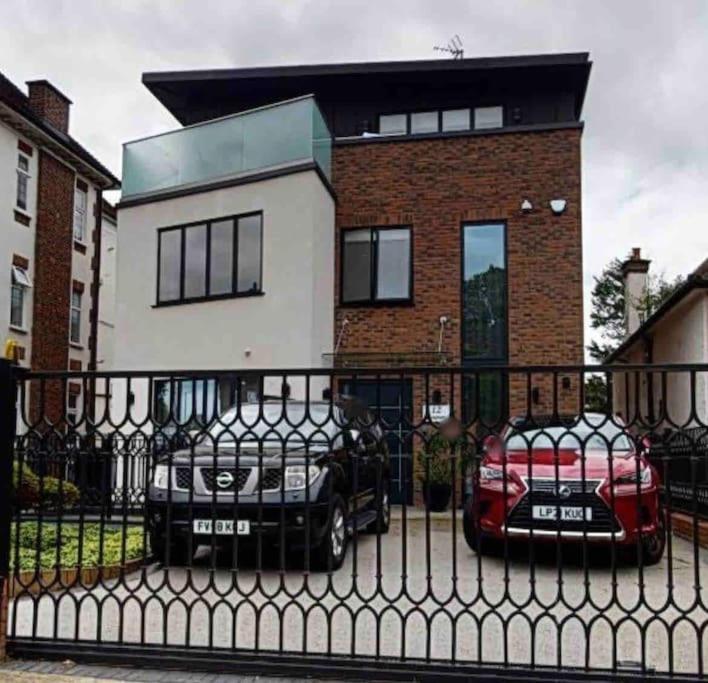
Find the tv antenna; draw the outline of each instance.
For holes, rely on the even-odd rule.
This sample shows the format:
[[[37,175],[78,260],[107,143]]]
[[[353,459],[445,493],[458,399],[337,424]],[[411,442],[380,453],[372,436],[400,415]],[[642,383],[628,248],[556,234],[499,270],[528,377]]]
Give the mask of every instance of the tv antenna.
[[[447,46],[434,46],[434,51],[437,51],[447,53],[451,55],[453,59],[462,59],[464,56],[463,44],[461,39],[458,34],[455,34],[452,39],[448,42]]]

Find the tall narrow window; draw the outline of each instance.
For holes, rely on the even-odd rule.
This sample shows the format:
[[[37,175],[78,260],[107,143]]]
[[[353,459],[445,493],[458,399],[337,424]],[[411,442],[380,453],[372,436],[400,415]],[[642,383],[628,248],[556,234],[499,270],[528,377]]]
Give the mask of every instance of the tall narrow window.
[[[158,292],[158,303],[185,302],[214,298],[262,293],[262,214],[251,214],[243,216],[216,219],[197,225],[190,225],[160,230],[158,234],[159,261]]]
[[[75,241],[82,242],[86,242],[86,224],[88,197],[87,187],[84,183],[79,181],[75,188],[74,203],[73,226],[73,235]]]
[[[411,299],[411,228],[368,228],[366,229],[348,230],[343,233],[342,248],[342,303],[400,302]]]
[[[25,329],[25,301],[28,288],[31,287],[31,282],[26,270],[18,266],[13,265],[11,272],[11,298],[10,325],[20,329]]]
[[[463,302],[463,355],[466,360],[503,361],[506,357],[506,319],[507,315],[506,296],[507,281],[504,224],[464,225]]]
[[[81,314],[83,293],[79,289],[74,288],[71,295],[70,324],[70,341],[75,344],[80,344],[81,340]]]
[[[22,154],[18,154],[17,169],[16,207],[26,212],[28,208],[28,190],[30,175],[29,170],[29,158]]]

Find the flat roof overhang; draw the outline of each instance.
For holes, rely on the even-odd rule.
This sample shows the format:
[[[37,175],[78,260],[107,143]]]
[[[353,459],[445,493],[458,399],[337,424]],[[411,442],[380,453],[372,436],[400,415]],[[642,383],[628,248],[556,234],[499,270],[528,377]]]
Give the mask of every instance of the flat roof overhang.
[[[568,91],[574,94],[576,119],[580,118],[592,63],[587,52],[572,53],[464,59],[457,60],[449,59],[304,65],[143,73],[142,81],[155,97],[185,126],[213,117],[216,109],[226,114],[313,92],[320,100],[349,101],[358,97],[358,93],[394,92],[401,88],[431,87],[431,76],[436,88],[451,88],[460,85],[484,90],[555,90]]]

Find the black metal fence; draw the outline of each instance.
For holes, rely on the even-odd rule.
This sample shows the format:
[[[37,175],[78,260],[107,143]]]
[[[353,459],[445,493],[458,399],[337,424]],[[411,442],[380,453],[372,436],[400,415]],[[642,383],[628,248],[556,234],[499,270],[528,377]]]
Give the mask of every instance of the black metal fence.
[[[703,592],[708,565],[708,524],[704,523],[708,477],[708,366],[413,368],[33,374],[0,362],[0,482],[0,572],[7,586],[8,652],[18,655],[195,663],[204,669],[381,678],[512,675],[638,678],[703,675],[708,611]]]

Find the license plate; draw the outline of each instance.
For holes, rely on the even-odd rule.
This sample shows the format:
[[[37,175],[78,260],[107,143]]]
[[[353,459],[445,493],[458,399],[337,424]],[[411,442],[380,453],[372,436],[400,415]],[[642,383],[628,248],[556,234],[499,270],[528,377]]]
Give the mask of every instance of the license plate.
[[[543,520],[557,520],[560,511],[560,521],[566,521],[579,522],[592,520],[592,508],[573,507],[563,506],[560,507],[554,506],[533,505],[532,515],[534,519]]]
[[[217,535],[250,535],[250,520],[238,520],[235,525],[233,520],[206,520],[193,520],[193,530],[195,534],[200,534],[205,535],[214,533]],[[215,528],[213,525],[215,522]]]

